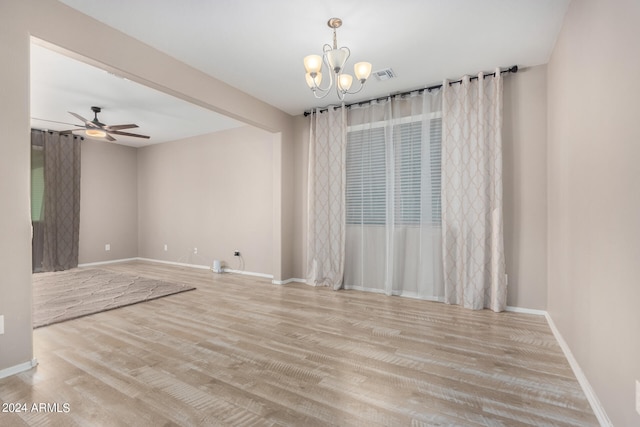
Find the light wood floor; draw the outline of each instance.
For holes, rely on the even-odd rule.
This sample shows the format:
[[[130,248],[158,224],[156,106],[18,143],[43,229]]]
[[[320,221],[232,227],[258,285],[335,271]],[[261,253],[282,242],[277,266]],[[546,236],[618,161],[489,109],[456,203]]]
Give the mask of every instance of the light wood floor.
[[[279,286],[264,280],[165,265],[136,262],[109,266],[103,268],[196,285],[196,290],[34,330],[34,353],[40,363],[36,369],[0,380],[0,402],[17,403],[50,403],[69,404],[69,413],[0,413],[1,426],[198,426],[235,425],[438,426],[582,426],[597,425],[597,421],[543,316],[510,313],[476,312],[442,304],[354,291],[336,291],[299,284]]]

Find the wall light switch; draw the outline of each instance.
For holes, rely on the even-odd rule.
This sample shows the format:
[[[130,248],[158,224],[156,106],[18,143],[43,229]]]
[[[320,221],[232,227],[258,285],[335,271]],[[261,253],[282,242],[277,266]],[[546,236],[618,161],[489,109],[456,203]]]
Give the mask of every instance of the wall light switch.
[[[110,251],[110,244],[105,244],[105,251]]]
[[[4,334],[4,315],[0,315],[0,335]]]

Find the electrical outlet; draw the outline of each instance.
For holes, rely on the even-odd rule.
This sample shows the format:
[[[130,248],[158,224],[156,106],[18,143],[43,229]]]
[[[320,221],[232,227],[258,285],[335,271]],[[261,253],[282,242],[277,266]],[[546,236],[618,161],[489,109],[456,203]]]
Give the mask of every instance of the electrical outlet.
[[[192,253],[196,254],[198,253],[198,251],[197,246],[195,249],[194,247],[194,252]]]
[[[4,315],[0,315],[0,335],[4,334]]]
[[[164,244],[164,251],[168,251],[168,245],[166,244]]]
[[[239,257],[240,255],[240,251],[236,250],[235,250],[233,254],[234,257]]]
[[[110,244],[105,244],[105,251],[110,251]]]
[[[636,410],[640,415],[640,381],[636,380],[636,401],[635,399],[636,405]]]

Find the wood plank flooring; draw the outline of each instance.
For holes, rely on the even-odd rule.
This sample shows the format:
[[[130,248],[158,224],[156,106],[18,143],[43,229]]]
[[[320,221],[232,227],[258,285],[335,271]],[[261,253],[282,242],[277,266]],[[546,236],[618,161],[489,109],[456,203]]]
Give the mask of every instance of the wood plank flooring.
[[[265,280],[230,274],[216,275],[208,271],[141,262],[107,265],[106,269],[194,285],[196,290],[34,330],[34,352],[40,364],[36,369],[0,380],[0,403],[26,403],[30,411],[19,413],[0,412],[0,426],[450,426],[594,426],[599,424],[543,316],[470,310],[438,303],[352,291],[336,291],[299,284],[275,285]],[[56,411],[31,412],[32,403],[60,404]]]

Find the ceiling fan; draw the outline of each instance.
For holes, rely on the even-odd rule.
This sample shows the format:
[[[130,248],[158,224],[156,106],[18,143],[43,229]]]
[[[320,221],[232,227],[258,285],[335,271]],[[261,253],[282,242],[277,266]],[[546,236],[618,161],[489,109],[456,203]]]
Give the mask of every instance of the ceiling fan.
[[[127,129],[136,128],[139,126],[135,124],[107,125],[99,121],[97,115],[101,112],[101,108],[99,107],[92,106],[91,109],[94,113],[94,120],[88,120],[73,112],[68,112],[72,115],[83,122],[85,126],[79,125],[74,125],[82,128],[83,127],[87,136],[99,138],[104,138],[109,141],[117,141],[112,135],[117,135],[149,139],[150,137],[146,135],[136,134],[127,132],[123,132],[120,130]],[[62,133],[71,133],[76,129],[59,132]]]

